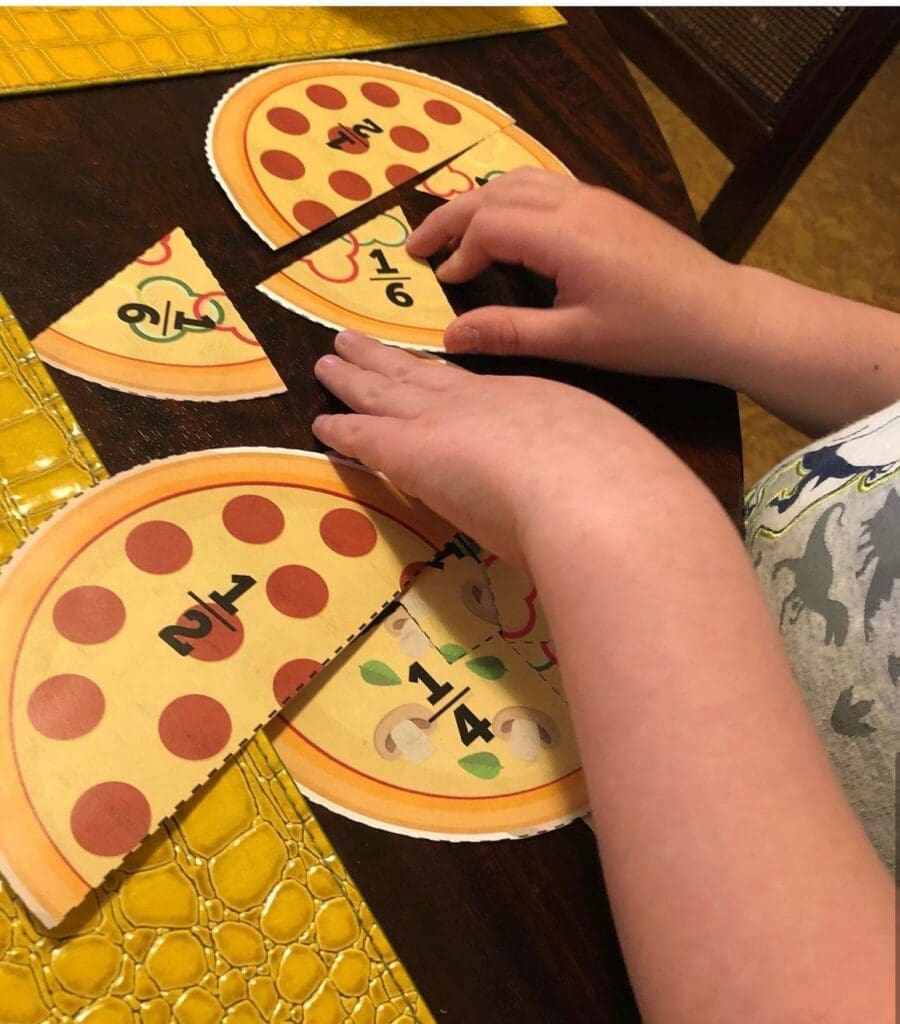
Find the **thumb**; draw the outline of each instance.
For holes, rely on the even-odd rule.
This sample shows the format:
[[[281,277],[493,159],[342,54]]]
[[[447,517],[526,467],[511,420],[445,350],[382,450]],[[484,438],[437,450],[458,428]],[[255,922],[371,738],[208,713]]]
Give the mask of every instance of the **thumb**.
[[[544,309],[496,306],[487,306],[463,314],[449,325],[444,336],[446,351],[453,353],[478,352],[502,355],[540,355],[561,357],[563,351],[570,348],[576,328],[574,310],[556,308]]]

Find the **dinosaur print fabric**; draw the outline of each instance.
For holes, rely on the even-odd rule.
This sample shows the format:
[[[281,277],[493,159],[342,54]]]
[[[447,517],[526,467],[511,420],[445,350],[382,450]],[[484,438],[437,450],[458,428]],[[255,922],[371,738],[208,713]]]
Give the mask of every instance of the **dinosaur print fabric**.
[[[879,413],[819,441],[782,463],[747,493],[745,508],[747,546],[758,576],[763,585],[809,709],[853,805],[884,861],[894,868],[895,756],[900,744],[900,406],[898,402]]]

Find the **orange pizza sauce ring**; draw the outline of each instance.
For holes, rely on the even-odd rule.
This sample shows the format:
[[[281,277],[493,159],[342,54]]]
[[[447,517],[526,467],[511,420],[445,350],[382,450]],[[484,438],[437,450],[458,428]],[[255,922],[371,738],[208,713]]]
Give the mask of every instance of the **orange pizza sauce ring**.
[[[207,136],[207,154],[211,168],[243,219],[274,249],[316,229],[451,157],[513,122],[510,117],[480,97],[436,78],[387,64],[352,60],[333,60],[283,64],[248,76],[225,95],[212,114]]]
[[[429,559],[450,538],[450,528],[363,467],[309,453],[272,449],[222,449],[163,460],[114,477],[65,507],[17,553],[0,578],[0,611],[9,640],[0,653],[0,674],[7,696],[0,740],[0,868],[41,920],[57,920],[221,764],[230,753],[371,620],[396,593],[409,566]]]

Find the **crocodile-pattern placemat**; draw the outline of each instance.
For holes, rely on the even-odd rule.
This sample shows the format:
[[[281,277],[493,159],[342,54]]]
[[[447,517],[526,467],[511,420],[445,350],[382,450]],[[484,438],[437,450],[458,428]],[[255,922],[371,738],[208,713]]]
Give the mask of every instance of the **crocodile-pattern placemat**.
[[[82,432],[4,300],[0,294],[0,566],[20,543],[55,509],[107,475],[95,451]]]
[[[544,28],[566,23],[553,8],[530,7],[406,7],[293,8],[289,7],[0,7],[0,94],[69,88],[83,85],[162,77],[283,61],[353,53]]]
[[[49,932],[33,921],[6,882],[0,877],[0,1023],[24,1024],[78,1020],[90,1024],[257,1024],[290,1020],[302,1024],[435,1024],[430,1014],[360,894],[264,735],[260,733],[57,928]],[[105,476],[106,471],[0,295],[0,564],[52,511]]]
[[[434,1020],[375,919],[263,734],[258,734],[237,758],[187,804],[53,932],[47,932],[28,916],[5,882],[0,879],[0,1020],[22,1024],[76,1020],[101,1024],[256,1024],[291,1021],[301,1024],[434,1024]]]

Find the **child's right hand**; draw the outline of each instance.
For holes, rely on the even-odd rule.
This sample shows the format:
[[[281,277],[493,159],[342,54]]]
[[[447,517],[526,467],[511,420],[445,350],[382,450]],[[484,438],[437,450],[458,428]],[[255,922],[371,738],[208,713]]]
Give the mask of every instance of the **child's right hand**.
[[[423,258],[447,246],[459,245],[436,273],[446,284],[470,280],[494,262],[521,265],[556,281],[557,295],[553,309],[490,306],[464,313],[449,326],[444,339],[447,351],[534,355],[558,358],[632,373],[715,378],[711,362],[733,306],[734,268],[655,216],[613,192],[545,171],[526,167],[508,173],[434,211],[409,238],[408,251]]]
[[[813,435],[823,434],[894,402],[900,392],[900,318],[894,313],[820,292],[750,266],[730,265],[681,232],[616,193],[542,170],[523,168],[506,174],[434,211],[410,237],[406,247],[413,256],[426,257],[447,246],[456,250],[436,272],[446,284],[467,281],[495,262],[522,265],[555,281],[557,292],[553,309],[489,306],[464,313],[446,329],[447,351],[534,355],[562,359],[624,372],[701,379],[743,391],[776,415]]]

